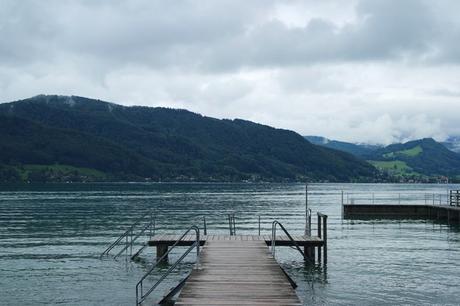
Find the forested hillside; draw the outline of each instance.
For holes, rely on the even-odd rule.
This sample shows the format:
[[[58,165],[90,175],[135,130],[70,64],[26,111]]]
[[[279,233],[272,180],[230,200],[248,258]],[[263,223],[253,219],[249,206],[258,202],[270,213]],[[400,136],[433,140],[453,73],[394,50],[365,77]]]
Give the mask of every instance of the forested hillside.
[[[21,178],[26,179],[31,165],[42,165],[41,172],[46,170],[56,176],[60,165],[76,167],[76,175],[81,169],[93,169],[104,174],[90,179],[109,180],[167,180],[234,181],[248,180],[289,181],[298,180],[307,181],[345,181],[372,180],[375,174],[373,167],[349,154],[313,145],[295,132],[271,127],[243,120],[219,120],[183,110],[163,108],[129,107],[76,96],[42,96],[0,105],[1,142],[0,161],[4,173],[17,169]]]

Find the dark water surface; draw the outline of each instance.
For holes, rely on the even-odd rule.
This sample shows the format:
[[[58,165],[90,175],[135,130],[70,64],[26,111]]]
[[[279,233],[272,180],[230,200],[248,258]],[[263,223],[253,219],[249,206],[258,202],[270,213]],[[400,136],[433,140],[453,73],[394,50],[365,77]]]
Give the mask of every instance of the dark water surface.
[[[142,214],[154,209],[159,232],[178,234],[193,223],[202,226],[202,216],[207,215],[208,233],[229,233],[225,215],[231,211],[236,213],[238,234],[257,234],[257,216],[261,215],[263,232],[269,234],[271,220],[278,219],[293,233],[303,233],[305,204],[304,186],[298,184],[63,184],[35,186],[0,186],[0,305],[135,305],[135,284],[150,266],[154,257],[154,249],[149,248],[138,262],[128,262],[123,259],[99,259],[99,254]],[[315,212],[320,211],[329,215],[329,254],[327,267],[317,266],[305,266],[298,253],[290,248],[278,248],[277,259],[298,284],[297,292],[306,304],[376,305],[395,304],[430,305],[435,304],[459,305],[460,301],[460,231],[458,227],[426,220],[341,220],[341,189],[347,192],[385,195],[390,198],[401,192],[407,200],[426,194],[446,194],[447,185],[418,185],[316,184],[311,186],[310,207]],[[194,261],[192,254],[168,280],[152,299],[156,300],[192,268]],[[173,253],[171,262],[183,252],[182,248]],[[149,278],[152,283],[159,275]],[[163,265],[158,272],[168,268]]]

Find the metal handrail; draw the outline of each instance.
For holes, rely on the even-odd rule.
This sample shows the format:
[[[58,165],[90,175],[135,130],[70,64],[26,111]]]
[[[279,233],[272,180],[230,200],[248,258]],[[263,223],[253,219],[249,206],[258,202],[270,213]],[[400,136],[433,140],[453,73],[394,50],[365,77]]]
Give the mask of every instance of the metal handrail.
[[[140,232],[133,237],[131,235],[131,240],[125,244],[125,245],[114,257],[115,259],[119,256],[126,250],[134,245],[134,243],[140,236],[144,234],[147,229],[151,229],[152,225],[153,227],[153,222],[151,221],[141,229]],[[133,253],[129,254],[132,255],[132,254]]]
[[[235,219],[236,221],[235,215],[233,212],[232,214],[228,214],[228,215],[229,224],[230,236],[234,236],[236,233],[236,224]]]
[[[158,286],[177,266],[191,251],[192,249],[196,247],[197,253],[197,262],[199,261],[200,243],[200,229],[196,226],[191,226],[182,235],[171,247],[162,257],[158,259],[154,265],[146,272],[136,285],[136,305],[140,305]],[[196,240],[182,255],[160,278],[144,295],[143,291],[143,282],[154,270],[158,264],[162,262],[187,234],[194,229],[196,236]]]
[[[306,259],[305,253],[302,250],[298,244],[289,233],[285,228],[279,221],[275,220],[272,223],[272,233],[271,250],[274,257],[275,255],[276,233],[276,228],[278,224],[281,229],[282,229],[290,240],[294,245],[299,252],[300,252],[304,259]]]
[[[144,214],[143,216],[139,218],[123,233],[116,239],[117,240],[108,246],[100,256],[101,259],[104,255],[108,255],[112,249],[118,245],[121,241],[122,239],[128,237],[130,233],[131,234],[133,229],[142,221],[145,220],[146,216],[150,216],[152,219],[152,215],[151,212]]]
[[[311,236],[311,225],[312,211],[311,209],[307,209],[306,212],[306,218],[305,235],[307,236]]]

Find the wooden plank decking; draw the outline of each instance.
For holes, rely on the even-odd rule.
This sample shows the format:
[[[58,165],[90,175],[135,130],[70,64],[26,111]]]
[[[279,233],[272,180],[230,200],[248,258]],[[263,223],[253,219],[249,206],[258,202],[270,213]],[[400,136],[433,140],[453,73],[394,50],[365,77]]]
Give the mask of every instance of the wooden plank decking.
[[[226,235],[208,235],[200,237],[200,244],[203,245],[207,242],[214,241],[260,241],[265,242],[266,245],[271,245],[271,235],[236,235],[232,236]],[[148,244],[151,246],[165,245],[170,246],[174,244],[180,237],[180,235],[155,235],[149,240]],[[293,238],[299,246],[322,246],[324,242],[321,238],[314,236],[307,236],[299,235],[297,236],[293,236]],[[276,244],[278,246],[292,246],[292,243],[287,236],[281,235],[277,235]],[[188,246],[193,244],[196,239],[195,235],[186,235],[178,245],[183,246]]]
[[[194,269],[181,292],[175,305],[237,305],[241,306],[248,305],[301,305],[300,301],[285,275],[278,264],[270,254],[264,239],[256,238],[260,236],[222,236],[213,235],[205,237],[207,242],[201,253],[198,266]],[[223,240],[233,237],[236,239]]]

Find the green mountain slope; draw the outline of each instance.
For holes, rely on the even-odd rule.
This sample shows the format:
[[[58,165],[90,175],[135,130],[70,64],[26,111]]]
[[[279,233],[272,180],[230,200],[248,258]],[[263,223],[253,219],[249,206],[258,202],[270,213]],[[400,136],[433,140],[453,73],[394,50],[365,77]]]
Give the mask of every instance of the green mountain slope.
[[[129,173],[143,177],[151,174],[156,168],[149,160],[139,155],[109,141],[74,130],[52,128],[32,121],[10,116],[0,115],[0,159],[0,163],[7,164],[27,164],[50,165],[54,164],[71,165],[84,168],[91,168],[106,172],[122,177]]]
[[[443,145],[430,138],[418,140],[412,141],[402,144],[394,144],[375,151],[368,155],[367,159],[372,160],[374,165],[379,168],[394,169],[407,174],[420,174],[430,176],[436,175],[451,176],[456,176],[460,175],[460,155],[449,150]]]
[[[38,96],[33,98],[15,102],[0,104],[0,114],[3,118],[2,135],[7,141],[2,142],[5,148],[0,152],[0,161],[4,164],[53,164],[57,163],[100,170],[120,178],[132,176],[143,178],[170,180],[184,179],[233,181],[247,179],[282,180],[312,180],[351,181],[372,178],[376,169],[348,154],[313,145],[294,132],[270,127],[243,120],[220,120],[203,116],[184,110],[142,107],[128,107],[81,97],[51,96]],[[22,125],[28,127],[24,133],[19,130]]]

